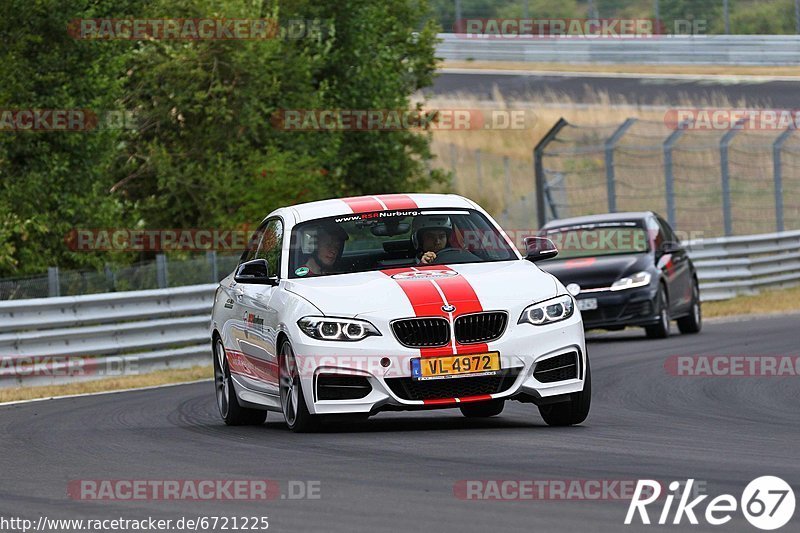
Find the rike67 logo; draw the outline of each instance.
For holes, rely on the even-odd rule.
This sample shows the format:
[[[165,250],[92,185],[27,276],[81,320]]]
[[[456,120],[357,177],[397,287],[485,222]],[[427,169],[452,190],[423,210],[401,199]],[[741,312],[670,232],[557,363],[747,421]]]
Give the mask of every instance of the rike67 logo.
[[[662,525],[669,523],[673,502],[678,497],[671,523],[678,526],[684,517],[693,525],[698,525],[698,514],[709,524],[716,526],[728,523],[739,507],[749,523],[760,530],[777,530],[790,521],[795,511],[795,495],[790,485],[780,478],[773,476],[762,476],[751,481],[744,490],[739,501],[733,495],[725,494],[719,495],[708,502],[703,513],[699,510],[700,505],[709,495],[700,495],[690,501],[694,479],[688,479],[685,484],[677,481],[671,482],[668,487],[671,493],[666,495],[662,508],[656,523]],[[625,519],[626,526],[632,524],[637,513],[642,524],[649,525],[651,521],[647,507],[661,498],[662,486],[657,480],[639,480]],[[684,490],[678,495],[681,486]]]

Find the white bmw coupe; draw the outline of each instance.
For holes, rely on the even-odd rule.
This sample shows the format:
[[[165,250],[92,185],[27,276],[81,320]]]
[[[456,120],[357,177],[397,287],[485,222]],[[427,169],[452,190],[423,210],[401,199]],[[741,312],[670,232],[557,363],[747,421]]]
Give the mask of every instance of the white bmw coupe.
[[[235,271],[223,280],[216,291],[211,326],[217,404],[223,420],[230,425],[263,424],[268,411],[280,412],[293,431],[313,431],[327,415],[350,414],[366,417],[381,411],[456,408],[469,418],[499,415],[508,399],[535,404],[548,425],[570,425],[584,422],[590,407],[591,379],[581,317],[573,298],[558,280],[534,264],[558,254],[550,240],[528,237],[524,258],[494,220],[474,202],[456,195],[394,194],[319,201],[277,209],[265,218]]]

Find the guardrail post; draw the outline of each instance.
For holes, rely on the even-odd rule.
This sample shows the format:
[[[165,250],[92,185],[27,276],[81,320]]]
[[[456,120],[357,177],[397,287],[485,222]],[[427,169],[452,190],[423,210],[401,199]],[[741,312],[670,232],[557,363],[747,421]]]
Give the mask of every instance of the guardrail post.
[[[742,123],[744,122],[740,120],[727,132],[723,135],[720,141],[721,182],[722,190],[722,201],[724,228],[724,232],[725,236],[732,236],[731,197],[729,168],[729,146],[733,139],[741,130]]]
[[[547,222],[547,218],[545,208],[545,185],[546,181],[544,171],[543,162],[544,150],[554,139],[557,135],[568,123],[562,116],[556,123],[540,141],[535,147],[533,151],[537,214],[537,222],[540,229]]]
[[[614,149],[621,138],[636,121],[638,119],[632,118],[628,118],[612,135],[605,143],[605,165],[607,185],[608,203],[609,212],[613,213],[617,211],[616,202],[615,172],[614,167]]]
[[[60,288],[59,269],[56,265],[56,267],[48,267],[48,297],[56,297],[60,296]]]
[[[780,134],[773,144],[773,169],[774,187],[775,203],[776,231],[780,232],[784,231],[783,200],[782,171],[782,157],[781,152],[784,144],[795,131],[795,127],[790,127]]]
[[[670,134],[663,144],[664,161],[665,183],[667,211],[667,216],[669,224],[676,229],[675,197],[674,196],[674,182],[672,154],[673,146],[681,137],[685,132],[685,128],[690,124],[687,122],[683,122],[679,124],[674,132]]]
[[[217,283],[219,280],[218,275],[217,254],[215,250],[211,250],[206,252],[206,257],[210,268],[211,276],[211,283]]]
[[[168,288],[168,274],[167,259],[165,254],[158,254],[156,257],[156,270],[157,284],[158,288]]]

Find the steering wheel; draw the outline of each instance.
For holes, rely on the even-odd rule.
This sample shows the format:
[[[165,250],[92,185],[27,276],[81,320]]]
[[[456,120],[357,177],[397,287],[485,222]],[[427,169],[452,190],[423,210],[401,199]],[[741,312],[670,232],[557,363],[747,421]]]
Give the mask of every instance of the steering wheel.
[[[452,262],[458,262],[460,259],[469,261],[474,260],[474,254],[460,248],[448,247],[436,252],[436,257],[431,264],[442,264]]]

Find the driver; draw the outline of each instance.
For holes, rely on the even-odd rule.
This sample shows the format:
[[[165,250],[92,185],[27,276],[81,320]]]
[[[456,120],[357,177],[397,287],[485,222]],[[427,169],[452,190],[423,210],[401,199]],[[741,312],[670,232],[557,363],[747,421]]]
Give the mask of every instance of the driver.
[[[316,229],[316,240],[313,252],[307,261],[304,267],[308,269],[308,274],[312,276],[325,275],[335,272],[335,266],[342,253],[345,241],[349,239],[347,232],[335,223],[329,222],[325,222],[312,226],[311,230]]]
[[[437,257],[437,253],[448,247],[448,242],[453,229],[452,224],[448,216],[440,215],[429,215],[427,216],[419,216],[415,218],[412,224],[412,243],[418,254],[418,260],[419,264],[432,264]]]

